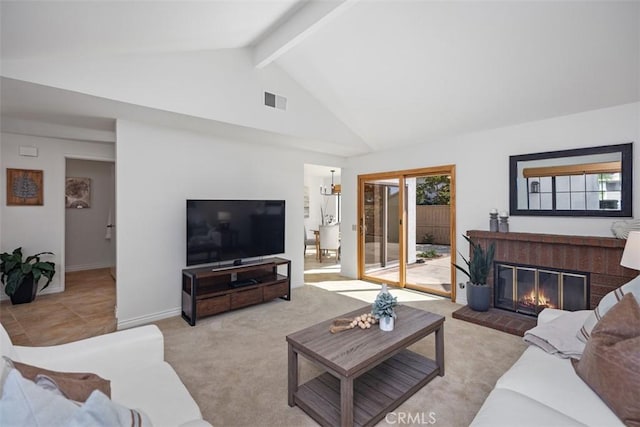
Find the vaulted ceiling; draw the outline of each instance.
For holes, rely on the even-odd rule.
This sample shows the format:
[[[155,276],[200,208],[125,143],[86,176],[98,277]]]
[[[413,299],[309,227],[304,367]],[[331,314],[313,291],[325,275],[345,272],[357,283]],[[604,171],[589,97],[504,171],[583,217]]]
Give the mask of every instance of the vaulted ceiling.
[[[448,136],[640,101],[640,1],[409,1],[395,0],[361,1],[231,0],[190,2],[157,1],[153,2],[121,1],[54,2],[2,1],[1,61],[19,61],[48,58],[101,57],[108,55],[148,55],[172,52],[191,52],[227,49],[248,49],[253,55],[255,68],[279,67],[364,142],[348,152],[358,154],[403,145],[432,142]],[[3,114],[15,115],[10,98],[2,98]]]

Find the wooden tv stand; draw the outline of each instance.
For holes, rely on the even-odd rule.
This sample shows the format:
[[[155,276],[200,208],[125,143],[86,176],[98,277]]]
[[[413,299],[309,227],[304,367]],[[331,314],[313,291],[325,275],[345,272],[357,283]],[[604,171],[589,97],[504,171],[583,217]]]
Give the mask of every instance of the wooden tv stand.
[[[188,268],[182,270],[182,316],[191,326],[195,325],[197,319],[247,306],[269,301],[276,298],[290,300],[291,294],[291,260],[276,257],[258,261],[249,261],[240,265],[230,265],[218,267],[208,267]],[[284,265],[288,268],[286,276],[278,273],[278,267]]]

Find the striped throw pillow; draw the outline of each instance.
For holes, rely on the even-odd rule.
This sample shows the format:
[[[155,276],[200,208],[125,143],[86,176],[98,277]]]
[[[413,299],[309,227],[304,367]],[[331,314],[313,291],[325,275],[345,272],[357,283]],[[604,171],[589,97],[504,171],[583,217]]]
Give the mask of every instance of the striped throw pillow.
[[[640,276],[636,277],[622,286],[610,292],[604,296],[598,305],[589,316],[588,316],[583,325],[577,332],[577,338],[586,344],[591,335],[591,331],[604,315],[609,310],[622,299],[624,295],[629,293],[633,294],[636,300],[640,303]]]

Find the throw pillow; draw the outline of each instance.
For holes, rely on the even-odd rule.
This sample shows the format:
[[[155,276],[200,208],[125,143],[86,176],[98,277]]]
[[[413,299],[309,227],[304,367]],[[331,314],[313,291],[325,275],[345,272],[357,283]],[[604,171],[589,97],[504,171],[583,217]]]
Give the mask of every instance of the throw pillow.
[[[59,427],[83,427],[87,426],[98,427],[151,427],[151,423],[148,417],[142,411],[130,409],[111,401],[108,397],[98,390],[93,391],[84,404],[76,403],[47,388],[40,387],[33,382],[23,377],[18,370],[11,368],[0,400],[0,426],[36,426]]]
[[[102,393],[98,391],[94,391],[65,427],[83,427],[87,426],[98,427],[112,427],[116,426],[139,427],[151,427],[151,422],[146,414],[140,410],[128,408],[112,401]]]
[[[8,357],[4,356],[0,359],[0,396],[2,395],[2,391],[7,378],[9,373],[13,368],[11,361]]]
[[[626,294],[622,300],[607,312],[593,330],[580,361],[573,363],[577,374],[603,400],[622,421],[625,425],[640,427],[640,365],[640,306],[632,294]]]
[[[622,299],[625,294],[632,294],[635,296],[636,300],[640,302],[640,276],[636,277],[619,288],[612,291],[605,295],[589,317],[585,321],[583,325],[577,333],[578,339],[585,343],[587,342],[594,327],[611,308]]]
[[[11,369],[7,378],[0,401],[0,421],[3,426],[37,426],[60,427],[68,425],[68,422],[78,409],[77,404],[61,396],[39,387],[31,381],[26,379],[15,369]]]
[[[48,382],[55,384],[64,397],[77,402],[84,402],[94,390],[98,390],[110,397],[110,381],[92,373],[60,372],[53,371],[19,362],[13,361],[13,366],[21,373],[23,377],[36,383],[45,384]]]

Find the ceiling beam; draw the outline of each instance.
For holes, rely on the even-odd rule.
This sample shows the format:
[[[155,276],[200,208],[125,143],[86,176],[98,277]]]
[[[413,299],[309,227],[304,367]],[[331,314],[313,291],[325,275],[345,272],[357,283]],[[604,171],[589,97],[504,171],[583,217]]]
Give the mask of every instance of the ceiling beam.
[[[335,0],[331,1],[319,0],[308,0],[291,17],[260,40],[253,49],[255,67],[260,69],[265,67],[301,42],[315,31],[343,12],[358,0]]]

